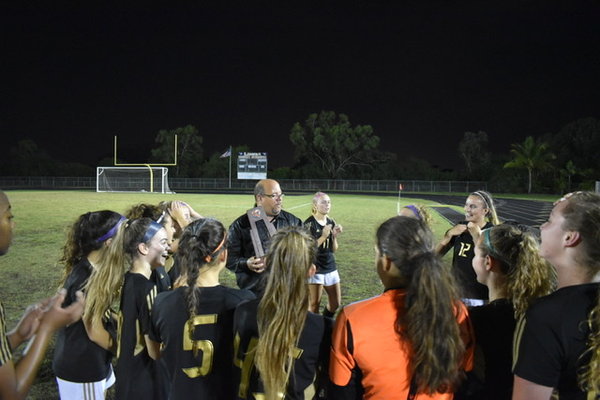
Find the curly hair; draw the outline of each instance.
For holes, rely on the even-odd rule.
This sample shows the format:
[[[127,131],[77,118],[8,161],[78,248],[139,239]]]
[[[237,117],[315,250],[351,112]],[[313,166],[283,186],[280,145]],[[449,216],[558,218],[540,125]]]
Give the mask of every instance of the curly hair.
[[[501,271],[506,278],[503,283],[508,299],[512,302],[516,319],[520,318],[535,299],[551,293],[556,287],[556,273],[553,267],[539,255],[539,245],[537,240],[531,232],[522,229],[512,224],[503,223],[483,231],[478,244],[483,256],[489,256],[499,261]]]
[[[255,363],[264,384],[266,400],[281,399],[281,393],[285,393],[288,380],[292,370],[295,357],[294,353],[308,313],[309,297],[307,280],[308,272],[315,258],[317,250],[316,242],[310,233],[301,227],[291,226],[280,229],[272,238],[265,260],[269,274],[264,294],[259,304],[257,317],[259,337],[256,349]]]
[[[62,249],[62,254],[58,262],[64,266],[63,274],[60,283],[61,288],[70,274],[74,266],[93,251],[102,249],[105,241],[109,239],[106,234],[120,222],[122,216],[118,213],[108,210],[101,210],[103,211],[88,212],[79,216],[67,233],[67,239]]]

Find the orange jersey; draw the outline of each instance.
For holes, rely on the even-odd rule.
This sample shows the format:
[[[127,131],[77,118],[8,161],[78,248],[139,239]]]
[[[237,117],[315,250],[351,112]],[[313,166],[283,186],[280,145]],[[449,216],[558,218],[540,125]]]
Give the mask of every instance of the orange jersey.
[[[397,316],[396,300],[403,306],[406,293],[403,289],[386,290],[382,295],[346,306],[338,315],[333,333],[329,372],[331,381],[338,386],[346,386],[351,383],[353,372],[358,370],[365,399],[406,399],[411,381],[409,366],[409,346],[402,341],[395,328]],[[463,368],[470,371],[473,366],[474,343],[472,330],[465,305],[460,303],[457,318],[461,328],[461,334],[467,350],[465,356]],[[418,394],[415,399],[453,399],[453,393],[437,393],[432,395]]]

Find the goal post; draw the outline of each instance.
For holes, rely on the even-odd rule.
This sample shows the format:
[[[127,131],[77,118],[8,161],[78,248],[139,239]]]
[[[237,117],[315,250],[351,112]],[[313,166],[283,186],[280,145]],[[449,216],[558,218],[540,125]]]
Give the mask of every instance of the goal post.
[[[97,167],[96,180],[96,192],[133,192],[166,193],[172,193],[169,187],[168,180],[168,168],[164,167],[150,166],[149,165],[144,167],[140,166],[136,167],[130,166],[101,166]]]

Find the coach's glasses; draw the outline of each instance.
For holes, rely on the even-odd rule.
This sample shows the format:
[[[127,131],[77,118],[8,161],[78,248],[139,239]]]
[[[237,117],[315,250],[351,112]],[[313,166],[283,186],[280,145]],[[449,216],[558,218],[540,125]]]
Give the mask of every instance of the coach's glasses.
[[[284,198],[285,194],[281,193],[280,194],[274,193],[272,194],[262,194],[263,196],[268,197],[272,199],[278,199],[276,200],[282,199]]]

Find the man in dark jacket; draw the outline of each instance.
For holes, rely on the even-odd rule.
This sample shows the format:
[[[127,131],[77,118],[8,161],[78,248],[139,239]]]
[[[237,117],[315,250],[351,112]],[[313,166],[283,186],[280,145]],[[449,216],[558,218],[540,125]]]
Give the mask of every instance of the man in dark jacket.
[[[264,271],[265,266],[263,257],[256,257],[250,233],[251,225],[247,214],[243,214],[232,223],[229,228],[227,268],[236,273],[237,286],[242,289],[248,289],[256,293],[262,289],[259,284],[261,275]],[[283,194],[277,181],[270,179],[265,179],[258,182],[254,188],[255,205],[263,208],[267,217],[276,229],[292,225],[302,226],[302,221],[292,214],[282,210]]]

